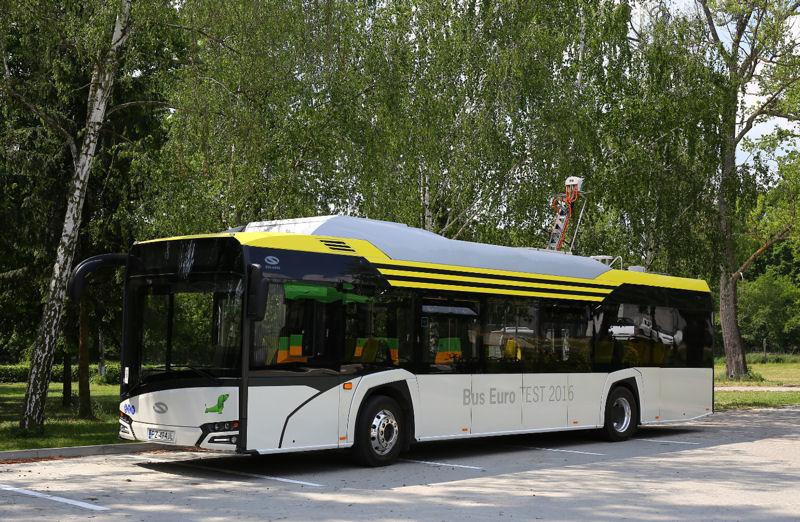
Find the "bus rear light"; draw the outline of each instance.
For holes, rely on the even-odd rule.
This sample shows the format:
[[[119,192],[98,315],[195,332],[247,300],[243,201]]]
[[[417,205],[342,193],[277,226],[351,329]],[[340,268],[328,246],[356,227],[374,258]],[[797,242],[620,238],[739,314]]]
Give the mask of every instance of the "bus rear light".
[[[343,385],[343,389],[348,390],[352,390],[353,386],[354,385],[350,382],[345,382]]]

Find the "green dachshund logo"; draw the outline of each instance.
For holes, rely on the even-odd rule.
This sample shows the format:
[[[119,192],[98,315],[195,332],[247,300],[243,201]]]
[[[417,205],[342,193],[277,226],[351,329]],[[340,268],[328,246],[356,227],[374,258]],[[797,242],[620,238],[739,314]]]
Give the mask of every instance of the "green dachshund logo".
[[[210,407],[206,405],[205,413],[214,413],[223,414],[224,404],[229,397],[229,394],[222,394],[218,396],[216,404]]]

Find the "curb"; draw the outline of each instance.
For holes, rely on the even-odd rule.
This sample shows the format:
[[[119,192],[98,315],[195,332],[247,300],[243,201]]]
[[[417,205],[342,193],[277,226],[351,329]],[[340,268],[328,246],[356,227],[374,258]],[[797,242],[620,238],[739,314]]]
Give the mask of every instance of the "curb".
[[[59,448],[47,448],[23,450],[0,451],[0,462],[11,460],[21,460],[55,458],[82,457],[86,456],[134,453],[153,451],[178,449],[174,446],[155,443],[141,442],[139,443],[123,443],[99,445],[80,446]]]

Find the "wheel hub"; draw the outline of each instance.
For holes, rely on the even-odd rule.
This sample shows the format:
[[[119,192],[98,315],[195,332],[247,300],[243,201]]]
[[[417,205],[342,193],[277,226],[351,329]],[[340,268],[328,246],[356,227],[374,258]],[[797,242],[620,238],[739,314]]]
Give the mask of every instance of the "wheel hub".
[[[632,408],[626,397],[617,397],[612,406],[612,411],[613,427],[616,432],[623,433],[627,431],[630,426],[632,419]]]
[[[394,415],[390,410],[382,410],[376,414],[371,424],[370,433],[371,446],[378,455],[385,455],[392,451],[397,442],[399,433],[398,424]]]

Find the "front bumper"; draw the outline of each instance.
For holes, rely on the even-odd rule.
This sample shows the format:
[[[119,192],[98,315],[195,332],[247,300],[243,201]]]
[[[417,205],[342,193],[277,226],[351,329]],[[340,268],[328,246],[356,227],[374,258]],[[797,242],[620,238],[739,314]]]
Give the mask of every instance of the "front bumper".
[[[130,420],[120,417],[119,437],[128,440],[166,444],[178,446],[192,446],[210,450],[236,452],[236,441],[239,435],[238,431],[212,431],[206,424],[202,427],[192,427],[145,423]],[[174,432],[174,442],[169,442],[162,440],[149,440],[148,435],[148,430],[164,430]]]

